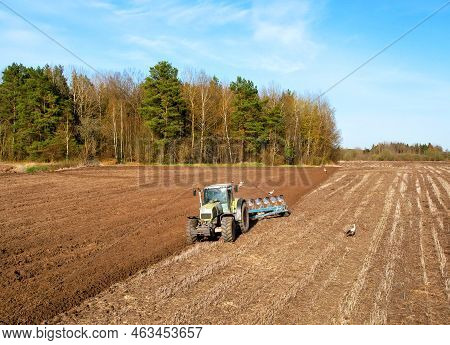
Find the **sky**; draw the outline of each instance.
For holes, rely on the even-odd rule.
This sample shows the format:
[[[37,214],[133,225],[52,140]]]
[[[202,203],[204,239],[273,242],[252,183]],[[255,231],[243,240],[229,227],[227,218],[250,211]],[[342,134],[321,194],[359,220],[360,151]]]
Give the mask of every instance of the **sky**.
[[[254,81],[259,88],[270,86],[293,90],[304,95],[319,95],[422,20],[444,5],[446,1],[389,0],[367,1],[360,0],[232,1],[131,0],[127,1],[97,0],[66,0],[50,1],[0,0],[0,70],[14,62],[30,66],[62,64],[68,72],[75,66],[91,74],[91,69],[2,5],[6,4],[99,72],[132,70],[145,79],[150,66],[166,59],[179,69],[181,77],[186,69],[203,70],[225,82],[234,81],[238,75]],[[450,150],[450,3],[445,8],[351,76],[337,85],[324,96],[334,108],[337,125],[341,132],[343,148],[370,147],[375,143],[389,141],[432,143]]]

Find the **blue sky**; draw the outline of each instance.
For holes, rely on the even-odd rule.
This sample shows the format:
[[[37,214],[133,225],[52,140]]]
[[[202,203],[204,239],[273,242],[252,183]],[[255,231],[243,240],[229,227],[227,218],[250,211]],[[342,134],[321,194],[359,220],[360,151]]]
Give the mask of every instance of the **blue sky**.
[[[386,0],[374,1],[325,1],[222,1],[132,0],[128,1],[88,0],[71,1],[67,0],[47,1],[1,0],[74,52],[100,71],[133,69],[145,76],[150,66],[163,59],[170,61],[182,72],[186,68],[202,69],[224,81],[232,81],[239,75],[252,80],[261,88],[273,84],[305,94],[319,94],[367,59],[442,5],[445,1]],[[450,150],[450,5],[369,64],[328,93],[326,97],[335,108],[337,123],[343,138],[342,144],[346,147],[368,147],[380,141],[431,142]],[[62,64],[68,71],[72,67],[83,67],[80,62],[0,5],[0,69],[13,62],[20,62],[27,65]]]

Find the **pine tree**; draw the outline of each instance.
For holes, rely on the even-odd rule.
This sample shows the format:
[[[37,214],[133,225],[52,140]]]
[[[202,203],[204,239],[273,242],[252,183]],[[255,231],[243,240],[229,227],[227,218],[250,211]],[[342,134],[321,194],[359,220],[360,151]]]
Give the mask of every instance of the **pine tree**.
[[[21,64],[14,63],[3,70],[2,76],[2,82],[0,85],[0,147],[1,159],[5,159],[12,160],[16,159],[17,145],[17,131],[20,127],[17,125],[18,119],[18,109],[24,90],[23,86],[27,77],[28,69]]]
[[[181,90],[182,83],[178,78],[178,70],[165,60],[150,68],[150,76],[147,77],[143,85],[143,98],[140,110],[141,114],[144,119],[146,124],[150,129],[157,140],[167,141],[181,137],[185,134],[184,130],[186,119],[186,109]]]
[[[236,81],[230,84],[230,89],[234,92],[233,105],[234,109],[231,114],[232,126],[232,136],[241,141],[241,161],[246,160],[248,155],[254,158],[259,151],[261,144],[261,136],[264,130],[262,116],[262,105],[259,97],[257,88],[252,81],[239,77],[238,76]]]
[[[10,138],[11,149],[9,154],[14,159],[52,160],[62,158],[65,146],[61,145],[55,145],[55,134],[57,130],[63,123],[63,114],[69,110],[69,96],[67,83],[62,73],[62,68],[53,69],[48,66],[41,68],[25,67],[21,65],[14,64],[4,69],[1,87],[0,116],[2,122],[8,123],[11,129]]]

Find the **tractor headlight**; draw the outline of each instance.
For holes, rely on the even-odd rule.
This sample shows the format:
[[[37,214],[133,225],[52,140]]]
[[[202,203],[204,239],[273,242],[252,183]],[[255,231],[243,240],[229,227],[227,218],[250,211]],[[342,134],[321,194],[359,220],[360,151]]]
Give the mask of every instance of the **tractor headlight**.
[[[212,213],[201,213],[200,218],[202,220],[210,220],[212,215],[210,214]]]

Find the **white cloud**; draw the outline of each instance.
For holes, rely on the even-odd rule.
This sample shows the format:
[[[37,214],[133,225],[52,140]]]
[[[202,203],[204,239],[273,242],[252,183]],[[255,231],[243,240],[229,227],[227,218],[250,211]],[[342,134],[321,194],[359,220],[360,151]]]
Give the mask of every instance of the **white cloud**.
[[[192,24],[198,27],[213,26],[222,25],[241,20],[247,16],[248,10],[235,3],[215,3],[211,1],[199,1],[193,4],[185,3],[181,1],[166,1],[159,3],[141,1],[132,3],[130,6],[114,9],[114,14],[121,20],[135,20],[139,18],[165,21],[167,23],[171,25],[183,25]]]
[[[117,19],[133,25],[134,30],[140,30],[138,36],[134,33],[127,36],[126,40],[129,44],[163,54],[174,53],[184,61],[206,58],[231,67],[249,68],[281,73],[291,73],[301,70],[320,51],[320,45],[315,42],[309,29],[312,13],[308,1],[288,1],[272,3],[258,1],[253,3],[199,1],[189,4],[178,1],[170,1],[162,3],[140,1],[130,6],[113,11]],[[164,33],[160,28],[165,28]]]
[[[174,36],[168,36],[162,35],[155,38],[148,38],[140,36],[134,35],[127,35],[123,38],[128,42],[146,48],[148,48],[157,52],[159,51],[167,53],[171,51],[184,50],[196,51],[198,53],[206,50],[206,47],[203,47],[201,43],[196,41],[190,40],[185,39]]]
[[[245,19],[249,12],[248,10],[232,4],[215,4],[211,2],[200,2],[192,6],[181,5],[172,7],[169,12],[169,22],[172,24],[182,23],[189,24],[195,24],[199,26],[215,26],[222,25]]]
[[[152,39],[139,36],[135,35],[127,35],[126,37],[125,35],[125,40],[132,44],[136,44],[142,47],[153,49],[160,49],[167,50],[170,46],[167,37],[162,36],[156,39]]]
[[[255,24],[254,37],[258,41],[267,43],[274,42],[279,42],[286,46],[296,44],[302,44],[305,40],[305,32],[304,28],[299,25],[295,26],[291,26],[275,24],[266,22],[259,22]]]
[[[302,70],[316,55],[321,48],[319,44],[314,41],[310,28],[310,24],[313,17],[312,11],[307,1],[286,1],[277,3],[257,2],[253,6],[250,19],[253,45],[259,49],[256,49],[258,55],[254,59],[258,62],[258,67],[264,70],[282,73],[293,73]]]
[[[281,3],[266,3],[256,2],[252,9],[251,18],[254,38],[259,41],[273,41],[278,42],[287,46],[292,45],[311,44],[311,40],[309,36],[308,27],[312,12],[307,1],[285,1]]]
[[[89,7],[108,10],[113,10],[117,7],[115,5],[109,2],[105,1],[98,0],[96,1],[87,1],[86,4]]]

